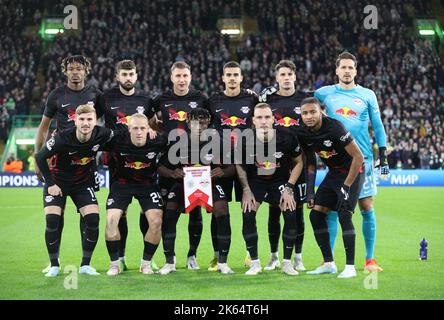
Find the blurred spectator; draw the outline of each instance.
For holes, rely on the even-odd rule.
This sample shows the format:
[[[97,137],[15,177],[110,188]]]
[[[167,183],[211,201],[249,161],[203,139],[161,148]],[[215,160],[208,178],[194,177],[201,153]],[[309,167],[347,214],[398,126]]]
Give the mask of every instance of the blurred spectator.
[[[31,149],[28,151],[29,155],[27,159],[27,171],[35,172],[35,154],[33,149]]]
[[[23,169],[23,163],[20,159],[16,160],[14,156],[15,155],[10,155],[6,161],[3,166],[3,170],[4,172],[15,173],[21,173]]]

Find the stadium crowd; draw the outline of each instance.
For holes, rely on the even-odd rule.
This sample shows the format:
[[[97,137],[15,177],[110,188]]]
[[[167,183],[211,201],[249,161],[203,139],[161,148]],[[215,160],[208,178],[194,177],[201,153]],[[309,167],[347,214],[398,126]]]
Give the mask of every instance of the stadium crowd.
[[[25,26],[38,26],[41,18],[46,13],[63,12],[64,2],[55,1],[51,12],[44,12],[39,1],[28,0],[23,2],[2,1],[2,9],[11,7],[15,10],[0,10],[0,17],[6,27],[0,31],[2,46],[0,50],[0,138],[7,134],[9,118],[16,114],[27,114],[33,104],[42,104],[51,90],[63,84],[65,80],[60,71],[60,61],[70,53],[83,54],[91,58],[94,65],[88,82],[104,90],[114,85],[114,63],[123,58],[133,59],[138,67],[140,88],[154,95],[171,86],[169,79],[169,67],[173,61],[185,60],[191,65],[193,76],[192,86],[210,94],[223,88],[220,78],[223,63],[233,58],[240,62],[244,75],[244,86],[257,92],[274,83],[273,67],[280,59],[292,59],[297,65],[297,89],[302,90],[313,90],[322,86],[335,83],[335,56],[345,49],[357,54],[359,63],[357,83],[374,90],[377,95],[392,152],[389,156],[390,168],[425,168],[436,169],[444,167],[444,67],[436,53],[436,43],[421,39],[409,32],[414,17],[432,15],[428,3],[414,0],[385,2],[373,1],[379,12],[377,30],[363,30],[362,22],[365,17],[360,1],[352,0],[342,4],[325,1],[279,1],[250,0],[244,2],[244,8],[240,8],[238,3],[222,0],[201,1],[195,0],[146,2],[139,0],[116,2],[86,0],[79,10],[81,28],[78,37],[59,37],[45,49],[38,35],[24,37]],[[230,53],[230,39],[219,34],[216,27],[217,17],[238,15],[241,11],[257,19],[260,33],[245,36],[235,51],[235,58]],[[37,81],[37,69],[42,70],[43,81]]]

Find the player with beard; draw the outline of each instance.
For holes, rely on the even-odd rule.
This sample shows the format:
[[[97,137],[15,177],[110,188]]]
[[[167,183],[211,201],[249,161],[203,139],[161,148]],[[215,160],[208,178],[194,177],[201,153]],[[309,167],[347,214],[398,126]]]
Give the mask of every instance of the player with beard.
[[[258,237],[256,223],[256,214],[260,205],[264,201],[274,205],[278,205],[284,216],[284,226],[282,235],[284,247],[284,257],[282,265],[282,272],[288,275],[294,276],[298,274],[291,263],[291,258],[295,245],[296,237],[298,233],[296,211],[298,199],[294,191],[295,184],[300,175],[303,168],[303,160],[299,143],[296,136],[285,132],[280,129],[273,129],[274,118],[269,104],[260,103],[255,106],[253,116],[254,136],[239,141],[236,146],[235,156],[242,155],[242,164],[236,164],[236,170],[243,189],[242,206],[243,225],[242,231],[245,242],[252,261],[251,266],[245,275],[256,275],[262,271],[258,254]]]
[[[259,100],[253,91],[241,89],[241,83],[243,79],[240,66],[237,62],[231,61],[224,64],[222,79],[226,89],[213,95],[209,99],[209,106],[212,116],[212,127],[218,130],[223,139],[229,135],[232,148],[237,140],[237,135],[247,128],[251,128],[251,124],[252,110]],[[242,188],[236,176],[222,179],[228,203],[232,200],[233,186],[235,190],[235,197],[237,202],[242,201]],[[219,252],[216,232],[217,228],[215,216],[213,214],[211,222],[211,233],[214,252],[214,257],[208,269],[210,271],[217,271],[217,267]]]
[[[186,130],[186,122],[188,113],[195,108],[203,108],[208,109],[208,99],[204,94],[189,87],[192,79],[190,66],[186,62],[178,61],[171,66],[171,74],[170,78],[173,84],[173,90],[169,90],[157,96],[153,100],[153,109],[155,113],[155,117],[150,123],[151,127],[160,129],[165,135],[169,136],[172,131],[176,129],[181,129]],[[188,226],[190,247],[187,256],[187,268],[197,270],[199,267],[196,258],[197,249],[201,238],[203,227],[200,207],[199,207],[190,212]],[[175,180],[164,177],[160,177],[161,194],[164,198],[168,194]]]
[[[389,169],[386,152],[387,140],[386,133],[382,122],[376,94],[371,90],[356,84],[355,79],[357,72],[357,58],[349,52],[342,52],[336,62],[336,74],[339,80],[339,84],[323,87],[315,91],[315,95],[325,106],[329,116],[342,122],[346,128],[350,130],[365,158],[365,182],[358,201],[363,223],[362,228],[366,251],[366,258],[364,267],[366,271],[383,271],[374,257],[374,252],[376,237],[376,226],[375,211],[373,207],[373,198],[377,193],[373,156],[373,149],[368,128],[370,122],[373,129],[376,143],[379,149],[379,163],[381,179],[388,179]],[[338,229],[338,214],[335,210],[328,214],[327,218],[330,234],[330,244],[333,251]]]
[[[96,108],[97,116],[101,115],[97,108],[97,102],[102,92],[95,87],[90,85],[86,85],[86,78],[91,70],[91,62],[87,57],[80,55],[72,55],[63,59],[61,65],[61,71],[67,78],[67,84],[52,90],[48,96],[45,104],[42,118],[38,130],[35,142],[35,152],[37,153],[42,147],[44,143],[48,138],[48,134],[52,119],[55,119],[55,129],[52,133],[53,137],[62,130],[74,127],[76,115],[75,110],[80,105],[88,104]],[[61,236],[64,225],[64,207],[62,212],[58,226],[59,238],[61,241]],[[95,175],[95,190],[98,191],[99,179],[95,164],[91,173]],[[81,238],[83,238],[85,227],[85,221],[82,215],[80,215],[80,228]],[[36,164],[35,171],[37,176],[42,180],[40,169]],[[50,270],[50,264],[41,272],[46,273]]]
[[[135,88],[138,76],[135,63],[131,60],[121,60],[116,65],[116,80],[119,85],[108,90],[99,98],[99,105],[100,113],[104,115],[105,123],[105,127],[110,128],[115,130],[124,128],[127,129],[132,115],[136,113],[144,114],[149,120],[153,115],[149,95]],[[119,230],[120,234],[119,247],[119,259],[122,265],[123,271],[127,270],[125,254],[125,250],[128,231],[128,227],[125,209],[119,220]],[[140,229],[144,237],[147,232],[149,227],[147,219],[143,211],[141,212],[139,220]],[[113,172],[114,168],[113,156],[111,151],[109,159],[109,163],[110,171]],[[148,129],[151,139],[156,136],[155,131],[148,127]],[[110,186],[114,182],[111,174],[111,181]],[[153,268],[157,267],[152,259]]]
[[[290,134],[296,135],[302,124],[300,106],[301,101],[306,98],[312,96],[312,92],[304,92],[296,90],[295,86],[296,78],[296,66],[291,60],[281,60],[275,67],[275,76],[278,87],[271,87],[264,89],[260,96],[260,100],[267,103],[271,106],[275,120],[274,127],[279,128]],[[298,205],[296,211],[298,228],[298,233],[295,246],[294,267],[296,271],[306,271],[302,261],[302,249],[305,227],[303,211],[303,204],[306,200],[306,188],[305,171],[303,170],[295,186],[295,191],[298,201]],[[281,211],[278,206],[270,204],[269,209],[269,215],[268,228],[270,248],[270,260],[263,270],[273,270],[280,267],[278,252],[278,247],[281,229],[280,224]],[[248,256],[246,260],[248,263]]]

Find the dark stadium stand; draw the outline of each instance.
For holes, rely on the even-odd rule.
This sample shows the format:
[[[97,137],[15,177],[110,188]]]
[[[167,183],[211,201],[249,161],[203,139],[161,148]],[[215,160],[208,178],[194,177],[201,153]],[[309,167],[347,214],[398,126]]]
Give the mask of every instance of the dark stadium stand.
[[[9,123],[14,115],[39,114],[43,103],[50,91],[65,82],[59,66],[62,59],[69,54],[83,54],[91,58],[94,67],[88,81],[105,90],[114,84],[114,63],[126,57],[135,60],[138,67],[140,88],[153,95],[169,87],[169,68],[173,61],[185,60],[192,66],[193,86],[209,94],[222,88],[220,77],[223,63],[232,59],[240,62],[244,73],[244,86],[258,91],[274,83],[273,67],[281,59],[293,59],[297,66],[297,88],[311,90],[335,83],[334,64],[337,53],[347,49],[358,56],[358,83],[374,90],[377,95],[392,151],[389,156],[390,168],[444,168],[444,66],[439,56],[439,41],[419,38],[414,31],[414,18],[434,17],[436,11],[429,2],[412,0],[404,1],[372,1],[379,11],[378,30],[365,30],[361,22],[364,18],[362,2],[355,0],[339,3],[335,1],[282,1],[244,0],[242,5],[224,0],[143,1],[135,0],[122,2],[100,1],[77,1],[80,15],[80,30],[57,37],[54,41],[43,41],[37,33],[42,17],[62,12],[68,1],[7,1],[0,3],[0,19],[4,26],[0,31],[0,134],[0,145],[6,140]],[[218,18],[238,15],[257,23],[257,29],[246,28],[242,40],[236,41],[220,34],[216,25]]]

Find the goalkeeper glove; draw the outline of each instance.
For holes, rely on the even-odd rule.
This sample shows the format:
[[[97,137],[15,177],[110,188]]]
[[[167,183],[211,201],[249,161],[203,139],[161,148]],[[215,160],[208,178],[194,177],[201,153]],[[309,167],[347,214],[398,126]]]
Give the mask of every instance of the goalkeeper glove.
[[[278,90],[277,86],[270,86],[272,87],[268,87],[261,91],[261,93],[259,95],[259,102],[266,102],[267,100],[267,96],[271,95],[278,91]]]
[[[387,180],[390,173],[386,152],[386,147],[380,147],[379,150],[379,158],[380,176],[381,180]]]

